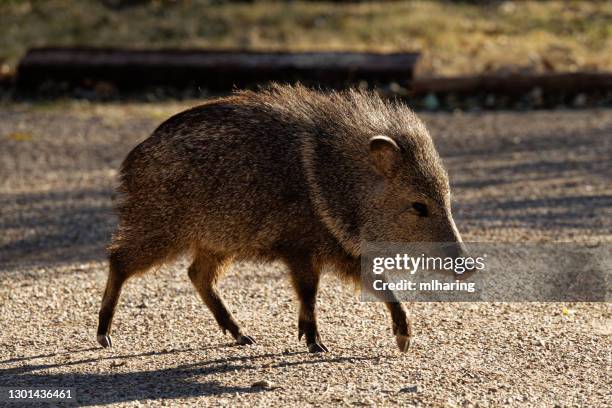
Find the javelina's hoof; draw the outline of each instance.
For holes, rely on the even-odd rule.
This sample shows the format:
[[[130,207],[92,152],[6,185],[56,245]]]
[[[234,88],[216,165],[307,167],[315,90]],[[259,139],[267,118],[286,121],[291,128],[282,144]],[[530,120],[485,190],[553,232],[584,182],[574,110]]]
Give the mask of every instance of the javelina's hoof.
[[[238,345],[251,345],[256,343],[254,339],[252,337],[245,335],[239,335],[236,339]]]
[[[113,347],[112,346],[112,342],[110,336],[106,335],[97,335],[97,340],[100,345],[105,348]]]
[[[410,346],[411,341],[411,337],[407,335],[396,334],[396,340],[398,347],[401,352],[407,352]]]
[[[322,343],[318,342],[320,343],[314,343],[308,344],[308,349],[310,353],[316,353],[325,352],[329,352],[328,348]]]

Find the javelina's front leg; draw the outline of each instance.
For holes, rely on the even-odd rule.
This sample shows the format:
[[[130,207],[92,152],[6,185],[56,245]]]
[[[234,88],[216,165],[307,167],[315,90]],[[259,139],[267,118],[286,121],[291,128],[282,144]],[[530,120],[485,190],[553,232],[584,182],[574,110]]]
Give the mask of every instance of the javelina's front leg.
[[[384,302],[391,315],[393,333],[396,338],[396,342],[401,352],[407,352],[410,346],[412,335],[412,323],[404,306],[399,301],[393,292],[389,291],[383,292],[373,290],[373,287],[370,274],[365,277],[362,276],[362,279],[369,279],[364,282],[366,289],[370,291],[375,297]],[[384,275],[381,275],[376,278],[386,284],[387,280]]]
[[[293,285],[300,302],[300,306],[298,324],[298,339],[301,340],[302,336],[305,336],[309,352],[313,353],[318,352],[328,352],[327,348],[321,341],[317,326],[316,315],[316,297],[318,289],[320,270],[315,268],[312,262],[309,258],[301,257],[293,257],[287,260],[290,270]]]
[[[412,336],[412,323],[405,308],[399,301],[393,292],[388,291],[384,292],[374,290],[373,285],[373,274],[361,274],[361,258],[346,258],[344,259],[336,260],[336,267],[345,275],[357,280],[361,279],[362,289],[367,290],[379,300],[384,302],[391,315],[393,333],[400,351],[405,352],[409,349]],[[375,278],[383,283],[387,282],[385,275],[380,275]]]
[[[400,351],[405,352],[409,350],[412,336],[412,324],[403,305],[397,301],[395,302],[386,302],[386,305],[391,314],[393,325],[393,333],[396,337],[396,341]]]

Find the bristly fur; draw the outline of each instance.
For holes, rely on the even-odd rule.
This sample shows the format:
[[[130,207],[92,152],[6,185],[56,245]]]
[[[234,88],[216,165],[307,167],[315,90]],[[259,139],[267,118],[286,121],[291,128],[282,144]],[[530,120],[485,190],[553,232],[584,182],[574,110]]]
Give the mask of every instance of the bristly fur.
[[[273,84],[260,92],[244,91],[234,94],[245,104],[265,107],[279,115],[288,122],[297,124],[318,138],[333,137],[340,139],[346,148],[355,149],[363,155],[363,141],[367,142],[372,135],[385,135],[395,140],[411,158],[415,167],[422,177],[422,184],[416,183],[412,186],[433,197],[444,195],[449,191],[438,191],[445,185],[447,177],[431,138],[424,124],[408,106],[397,100],[384,100],[376,92],[351,89],[344,91],[321,92],[298,85],[292,86]],[[435,178],[434,187],[428,182]]]
[[[317,216],[350,254],[357,256],[359,252],[359,241],[365,238],[358,232],[357,207],[349,217],[338,213],[337,203],[329,203],[339,184],[359,184],[359,172],[349,172],[355,165],[370,170],[367,145],[371,136],[381,134],[393,138],[402,148],[411,165],[410,188],[441,202],[447,193],[446,175],[427,130],[411,109],[401,103],[385,101],[373,92],[353,91],[323,93],[300,86],[273,85],[261,92],[241,91],[227,98],[217,99],[177,115],[160,125],[153,135],[134,149],[124,161],[120,174],[120,189],[123,199],[119,205],[120,227],[114,241],[124,241],[125,233],[132,229],[141,230],[137,221],[144,208],[153,206],[144,215],[147,225],[160,216],[154,234],[159,236],[168,224],[174,225],[172,214],[184,219],[186,213],[209,201],[186,203],[187,208],[177,208],[174,197],[163,200],[167,191],[177,189],[177,177],[186,180],[202,172],[201,184],[187,185],[180,193],[195,195],[211,188],[202,185],[223,182],[224,164],[206,171],[193,165],[201,161],[204,167],[209,167],[208,154],[223,154],[238,163],[248,157],[255,166],[264,158],[251,151],[241,151],[241,139],[258,138],[261,142],[259,148],[279,153],[284,161],[291,160],[288,167],[283,168],[267,163],[258,165],[275,171],[265,174],[266,178],[282,177],[284,173],[293,173],[298,185],[269,184],[272,191],[281,188],[308,191],[310,200],[301,203]],[[181,238],[168,230],[169,241],[178,243],[188,237],[219,251],[226,248],[214,248],[217,237],[211,237],[211,242],[201,242],[193,228],[206,221],[190,218],[180,229]],[[248,196],[250,182],[248,163],[241,163],[239,167],[225,165],[230,180],[241,174],[248,180],[233,180],[241,184],[237,191]],[[347,197],[340,198],[346,208],[357,191],[346,191]],[[340,180],[323,179],[344,170]],[[240,201],[241,197],[221,195],[225,200]],[[251,244],[241,243],[240,248],[234,248],[239,254]],[[219,225],[219,231],[225,233],[228,227]],[[183,242],[184,247],[191,247],[194,242]],[[276,155],[269,152],[263,156],[270,158]],[[254,180],[266,184],[269,180]]]
[[[238,329],[215,296],[214,282],[232,259],[281,260],[288,264],[299,298],[315,293],[320,268],[330,264],[342,275],[357,280],[360,274],[360,246],[362,241],[455,241],[459,238],[451,218],[447,176],[426,128],[414,113],[402,103],[385,101],[372,92],[353,91],[323,93],[300,86],[273,85],[259,92],[242,91],[177,114],[160,125],[153,134],[130,152],[121,167],[118,212],[119,224],[109,249],[110,274],[101,314],[101,333],[107,331],[122,282],[129,277],[189,251],[195,254],[189,277],[222,325],[237,337]],[[397,150],[388,159],[394,163],[393,177],[383,177],[371,144],[376,136],[384,136]],[[411,205],[416,201],[430,205],[430,217],[425,219],[414,214]]]

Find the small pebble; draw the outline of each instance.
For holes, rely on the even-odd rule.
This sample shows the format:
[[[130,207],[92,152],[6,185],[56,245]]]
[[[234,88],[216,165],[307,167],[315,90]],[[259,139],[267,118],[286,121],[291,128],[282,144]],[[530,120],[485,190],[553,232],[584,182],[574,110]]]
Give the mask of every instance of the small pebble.
[[[269,381],[265,380],[261,380],[256,382],[255,382],[252,384],[251,385],[252,388],[271,388],[272,385]]]

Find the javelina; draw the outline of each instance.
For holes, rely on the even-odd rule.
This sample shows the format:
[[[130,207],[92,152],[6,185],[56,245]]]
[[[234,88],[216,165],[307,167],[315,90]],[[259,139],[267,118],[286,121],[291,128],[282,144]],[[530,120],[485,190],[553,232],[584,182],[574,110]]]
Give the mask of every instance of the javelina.
[[[309,352],[327,351],[317,329],[315,305],[321,269],[328,264],[345,277],[360,280],[360,241],[429,241],[462,243],[451,215],[448,179],[426,128],[413,112],[402,104],[383,101],[376,95],[365,92],[322,93],[299,86],[273,86],[260,92],[238,92],[229,97],[215,100],[173,116],[130,152],[121,167],[118,211],[119,223],[109,248],[110,271],[99,315],[98,342],[106,347],[111,345],[109,330],[122,285],[129,277],[171,260],[180,254],[189,253],[194,257],[187,274],[224,332],[229,331],[239,344],[251,344],[255,341],[243,331],[225,306],[216,288],[218,278],[234,259],[279,260],[286,262],[299,301],[298,338],[305,336]],[[411,325],[404,307],[394,299],[386,304],[391,314],[394,332],[399,348],[404,352],[410,344]]]

